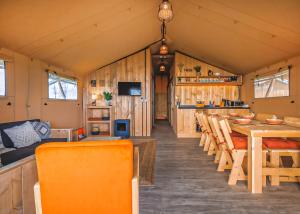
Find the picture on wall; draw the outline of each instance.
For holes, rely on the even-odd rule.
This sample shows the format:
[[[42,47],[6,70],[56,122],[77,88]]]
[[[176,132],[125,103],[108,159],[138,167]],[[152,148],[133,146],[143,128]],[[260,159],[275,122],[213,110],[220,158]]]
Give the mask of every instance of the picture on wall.
[[[90,82],[91,86],[92,87],[96,87],[96,82],[98,81],[94,80],[91,80],[91,84]]]

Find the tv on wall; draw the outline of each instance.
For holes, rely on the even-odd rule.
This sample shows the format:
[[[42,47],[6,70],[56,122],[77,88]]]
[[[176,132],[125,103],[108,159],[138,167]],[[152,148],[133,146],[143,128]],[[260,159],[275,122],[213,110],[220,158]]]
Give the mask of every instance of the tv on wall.
[[[121,96],[141,96],[141,82],[118,82],[118,95]]]

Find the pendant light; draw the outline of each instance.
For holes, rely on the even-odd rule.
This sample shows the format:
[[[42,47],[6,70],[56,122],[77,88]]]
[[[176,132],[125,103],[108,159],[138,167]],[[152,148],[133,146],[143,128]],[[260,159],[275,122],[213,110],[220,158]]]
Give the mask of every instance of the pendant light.
[[[168,47],[165,42],[167,40],[165,39],[166,29],[165,22],[163,22],[161,28],[162,40],[162,44],[161,44],[159,53],[162,55],[167,55],[168,53]]]
[[[159,5],[158,16],[158,17],[160,21],[168,23],[169,22],[173,19],[173,12],[171,3],[167,0],[163,0],[161,4]]]
[[[167,55],[168,53],[168,46],[165,44],[163,42],[160,48],[160,55]]]
[[[164,64],[161,64],[159,69],[161,73],[162,72],[165,72],[166,70],[166,68]]]

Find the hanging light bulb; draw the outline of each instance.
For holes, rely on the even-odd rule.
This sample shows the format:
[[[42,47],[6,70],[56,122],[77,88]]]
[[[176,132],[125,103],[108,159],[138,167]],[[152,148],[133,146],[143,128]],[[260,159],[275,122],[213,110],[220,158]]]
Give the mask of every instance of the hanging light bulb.
[[[165,72],[166,70],[166,68],[164,64],[161,64],[159,69],[161,73],[162,72]]]
[[[169,22],[173,19],[173,13],[172,6],[168,0],[163,0],[161,4],[159,6],[158,17],[160,21],[168,23]]]
[[[160,54],[163,55],[167,55],[168,53],[168,46],[165,44],[163,42],[160,48]]]

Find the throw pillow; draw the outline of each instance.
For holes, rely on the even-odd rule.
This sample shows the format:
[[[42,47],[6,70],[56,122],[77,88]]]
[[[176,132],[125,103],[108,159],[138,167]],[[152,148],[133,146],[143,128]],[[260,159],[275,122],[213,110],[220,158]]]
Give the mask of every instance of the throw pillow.
[[[4,130],[4,131],[8,136],[11,140],[16,148],[20,148],[32,145],[33,144],[41,141],[41,139],[34,129],[30,122],[28,121],[24,123],[24,124],[10,128]]]
[[[1,132],[0,134],[0,149],[1,149],[5,148],[2,141]]]
[[[35,121],[30,123],[32,124],[32,125],[34,129],[40,137],[42,139],[46,139],[50,138],[51,131],[50,124],[49,122],[39,122]]]
[[[3,128],[1,131],[0,129],[0,133],[2,140],[2,142],[5,148],[14,148],[13,142],[11,140],[4,131]]]

